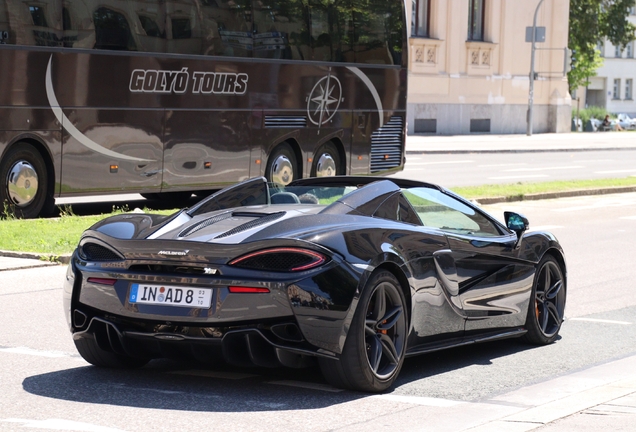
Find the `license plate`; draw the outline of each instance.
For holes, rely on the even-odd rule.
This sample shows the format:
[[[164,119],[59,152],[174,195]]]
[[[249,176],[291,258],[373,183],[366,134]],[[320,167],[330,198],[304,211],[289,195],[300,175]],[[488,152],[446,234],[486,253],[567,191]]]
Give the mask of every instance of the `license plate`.
[[[134,304],[140,304],[163,305],[188,307],[203,308],[209,308],[211,304],[212,294],[213,289],[205,288],[188,288],[164,285],[156,285],[136,284],[131,285],[129,297],[129,303]]]

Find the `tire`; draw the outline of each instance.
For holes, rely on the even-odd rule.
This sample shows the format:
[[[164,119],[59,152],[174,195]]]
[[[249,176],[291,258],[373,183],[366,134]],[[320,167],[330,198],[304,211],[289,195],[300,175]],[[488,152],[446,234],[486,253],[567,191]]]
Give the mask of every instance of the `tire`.
[[[266,177],[268,181],[285,186],[300,177],[297,172],[298,168],[296,157],[293,150],[289,144],[283,143],[274,149],[270,155],[266,168]]]
[[[129,369],[138,368],[143,366],[149,362],[149,359],[132,357],[118,354],[101,349],[98,345],[94,337],[87,335],[73,341],[81,357],[89,363],[95,366],[108,368]]]
[[[396,277],[388,271],[380,271],[371,276],[362,293],[348,333],[344,348],[339,360],[319,358],[319,363],[323,374],[328,382],[337,387],[360,391],[381,392],[389,388],[395,381],[402,367],[406,348],[407,330],[407,314],[404,295]]]
[[[566,287],[562,269],[558,262],[551,256],[545,256],[539,264],[535,276],[526,319],[526,326],[527,332],[523,337],[526,342],[537,345],[544,345],[554,342],[558,336],[561,325],[563,321],[566,298]]]
[[[48,181],[48,172],[46,164],[38,150],[31,144],[24,142],[18,142],[7,152],[0,164],[0,204],[4,212],[6,206],[8,211],[16,217],[28,219],[51,213],[55,207],[52,188]]]
[[[341,165],[340,155],[334,143],[329,142],[322,145],[315,153],[311,170],[311,177],[335,176],[344,174]]]

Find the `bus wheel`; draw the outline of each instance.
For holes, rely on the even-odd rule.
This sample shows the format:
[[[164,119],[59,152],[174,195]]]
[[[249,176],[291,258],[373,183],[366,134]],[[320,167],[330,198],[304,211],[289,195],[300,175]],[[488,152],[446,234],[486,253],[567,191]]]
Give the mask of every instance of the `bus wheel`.
[[[314,156],[310,177],[322,177],[340,175],[344,174],[341,169],[340,155],[336,147],[331,141],[322,145],[318,150]]]
[[[19,218],[33,218],[52,211],[54,207],[54,198],[47,181],[47,167],[38,150],[32,145],[21,141],[15,145],[9,150],[0,164],[0,203],[9,208],[0,210],[9,212]]]
[[[296,158],[292,149],[289,144],[283,143],[276,148],[269,157],[266,169],[266,177],[268,181],[283,185],[287,185],[297,178],[296,177],[295,173],[297,165]]]

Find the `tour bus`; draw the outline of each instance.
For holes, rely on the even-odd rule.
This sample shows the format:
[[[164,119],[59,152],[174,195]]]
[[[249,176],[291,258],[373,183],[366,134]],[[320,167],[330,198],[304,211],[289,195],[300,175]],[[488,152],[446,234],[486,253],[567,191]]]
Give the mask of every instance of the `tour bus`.
[[[259,175],[282,184],[308,176],[342,175],[382,175],[403,169],[406,128],[407,46],[404,0],[0,0],[0,204],[22,218],[36,217],[53,211],[55,197],[124,193],[139,193],[148,198],[188,197]]]

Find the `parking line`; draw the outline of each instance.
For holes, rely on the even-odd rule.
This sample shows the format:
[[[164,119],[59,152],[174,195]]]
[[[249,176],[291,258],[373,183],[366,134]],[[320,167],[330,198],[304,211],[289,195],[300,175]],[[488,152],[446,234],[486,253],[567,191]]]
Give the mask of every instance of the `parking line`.
[[[57,351],[49,351],[37,350],[25,347],[13,347],[11,348],[0,348],[0,352],[16,354],[28,355],[44,357],[50,358],[54,358],[71,357],[72,355],[65,353]]]
[[[624,321],[607,320],[603,319],[583,318],[570,318],[569,321],[583,321],[587,322],[604,323],[611,324],[626,325],[630,325],[633,323]]]
[[[435,407],[449,407],[459,405],[465,403],[461,401],[456,401],[438,398],[425,397],[415,396],[407,396],[388,394],[381,394],[379,395],[375,395],[370,397],[391,401],[414,404],[419,405]]]
[[[457,164],[461,164],[472,163],[475,161],[469,160],[463,160],[445,161],[431,162],[411,163],[407,160],[406,164],[409,165],[423,166],[426,165],[436,165]]]
[[[551,167],[531,168],[524,168],[508,169],[503,171],[506,172],[520,172],[525,171],[527,172],[534,171],[559,170],[568,169],[578,169],[585,168],[585,166],[578,166],[574,165],[572,166]]]
[[[539,174],[537,175],[524,175],[508,176],[488,177],[488,179],[493,180],[514,179],[534,178],[549,177],[549,175],[545,174]]]

